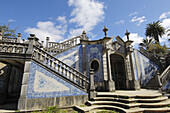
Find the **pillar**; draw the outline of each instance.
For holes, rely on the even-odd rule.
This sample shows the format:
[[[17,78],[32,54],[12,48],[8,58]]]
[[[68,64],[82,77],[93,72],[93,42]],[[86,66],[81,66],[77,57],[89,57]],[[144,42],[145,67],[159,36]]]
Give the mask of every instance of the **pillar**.
[[[19,33],[18,33],[17,37],[18,35],[17,40],[17,42],[20,43],[21,39],[21,35],[23,34]]]
[[[21,110],[26,110],[27,108],[26,109],[27,104],[26,106],[27,102],[27,87],[29,78],[29,74],[30,70],[31,61],[26,61],[25,63],[23,76],[21,88],[20,96],[18,102],[18,109]]]
[[[107,57],[107,62],[108,66],[107,64],[108,68],[107,67],[108,74],[108,78],[107,85],[108,89],[106,90],[111,91],[115,91],[115,83],[112,79],[111,68],[110,55],[110,51],[109,49],[106,53]]]
[[[94,98],[95,96],[96,98],[96,94],[94,82],[94,72],[93,71],[95,70],[91,69],[90,70],[89,74],[90,78],[90,90],[89,94],[90,92],[89,97],[90,100]]]

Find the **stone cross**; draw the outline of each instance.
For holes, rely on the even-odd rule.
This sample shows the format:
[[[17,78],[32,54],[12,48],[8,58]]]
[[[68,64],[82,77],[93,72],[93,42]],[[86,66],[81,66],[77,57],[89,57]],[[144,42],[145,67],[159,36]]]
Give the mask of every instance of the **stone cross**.
[[[127,29],[125,34],[127,37],[127,41],[129,41],[129,37],[130,31],[129,33]]]
[[[105,25],[103,31],[105,33],[105,37],[107,37],[107,35],[108,27],[107,29]]]

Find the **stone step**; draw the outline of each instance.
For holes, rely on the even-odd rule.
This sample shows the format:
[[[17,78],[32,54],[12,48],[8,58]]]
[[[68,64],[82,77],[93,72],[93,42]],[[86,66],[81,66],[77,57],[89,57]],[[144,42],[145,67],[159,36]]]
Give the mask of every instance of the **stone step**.
[[[147,99],[140,99],[130,98],[128,99],[124,98],[126,99],[122,98],[110,97],[96,97],[92,99],[95,101],[115,101],[127,103],[136,102],[142,103],[140,102],[144,103],[143,102],[147,103],[151,103],[163,101],[168,99],[168,97],[162,97]]]
[[[88,112],[89,113],[93,113],[95,109],[96,110],[105,109],[113,110],[113,109],[120,112],[121,113],[125,113],[126,111],[126,109],[120,107],[108,105],[96,105],[98,106],[93,106],[83,107],[75,106],[76,110],[77,108],[79,112],[80,110],[80,113],[84,113]]]
[[[121,113],[142,113],[144,112],[149,113],[156,112],[154,113],[161,112],[170,112],[170,107],[166,107],[170,105],[170,99],[167,98],[169,97],[164,96],[156,90],[140,89],[142,90],[134,91],[120,90],[113,92],[97,92],[97,97],[93,98],[91,101],[87,101],[85,105],[89,105],[85,107],[81,107],[77,108],[82,110],[79,111],[88,112],[93,112],[104,109],[109,110],[115,110]]]
[[[136,107],[147,108],[165,107],[165,106],[170,105],[170,99],[165,101],[154,103],[128,103],[130,104],[120,102],[112,101],[87,101],[87,105],[91,105],[89,106],[96,105],[109,105],[118,106],[123,108],[128,109]]]
[[[168,99],[168,100],[160,102],[154,103],[139,103],[141,104],[140,107],[147,108],[155,108],[164,107],[170,105],[170,99]]]
[[[125,109],[129,109],[133,107],[138,107],[142,104],[138,103],[133,103],[129,104],[120,102],[112,101],[87,101],[87,103],[86,104],[90,106],[97,105],[107,105],[120,107]]]
[[[126,113],[140,113],[138,112],[144,113],[142,112],[147,113],[160,113],[158,112],[165,113],[169,113],[170,111],[170,107],[164,107],[160,108],[139,108],[135,109],[137,108],[133,109],[126,110]]]
[[[157,91],[153,91],[145,93],[140,92],[136,93],[132,93],[135,91],[131,91],[127,92],[128,91],[125,92],[121,91],[118,91],[114,92],[97,92],[97,97],[110,97],[125,98],[145,98],[145,99],[149,98],[147,99],[160,97],[163,95]]]
[[[111,110],[115,110],[121,113],[141,113],[145,112],[150,113],[148,112],[153,113],[163,112],[166,113],[170,112],[170,107],[155,108],[140,108],[126,109],[120,107],[108,105],[99,105],[95,106],[83,107],[76,106],[77,109],[82,113],[88,113],[86,112],[91,113],[95,113],[95,111],[99,111],[100,110],[101,112],[101,109]]]

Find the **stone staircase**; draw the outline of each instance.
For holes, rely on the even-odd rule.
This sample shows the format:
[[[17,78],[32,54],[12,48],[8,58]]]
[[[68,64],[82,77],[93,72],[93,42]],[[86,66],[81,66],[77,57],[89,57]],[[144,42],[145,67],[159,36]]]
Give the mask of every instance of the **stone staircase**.
[[[144,48],[140,47],[138,48],[140,49],[139,52],[141,53],[146,57],[156,64],[156,65],[161,66],[161,63],[158,57],[154,54],[145,50]]]
[[[87,101],[85,107],[82,107],[76,106],[79,112],[85,113],[87,112],[91,113],[95,112],[100,111],[103,109],[110,110],[114,110],[121,113],[123,112],[128,113],[137,113],[142,112],[140,113],[147,112],[156,112],[154,113],[161,112],[170,112],[170,107],[167,106],[170,105],[170,99],[167,98],[169,97],[164,96],[156,90],[148,90],[142,89],[138,91],[124,91],[106,92],[97,92],[97,96],[90,101]]]

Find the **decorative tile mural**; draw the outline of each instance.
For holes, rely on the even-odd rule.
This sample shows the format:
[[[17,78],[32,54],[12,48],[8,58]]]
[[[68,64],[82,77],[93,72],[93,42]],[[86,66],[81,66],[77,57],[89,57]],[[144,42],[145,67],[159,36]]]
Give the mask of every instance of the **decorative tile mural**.
[[[170,90],[170,81],[166,82],[168,83],[163,87],[163,90]]]
[[[136,52],[138,53],[133,53],[132,55],[134,60],[134,64],[136,65],[136,63],[137,61],[139,65],[139,69],[140,75],[138,75],[135,71],[135,76],[138,76],[138,77],[140,81],[142,86],[145,86],[148,82],[155,74],[158,69],[159,71],[159,66],[158,66],[146,57],[143,55],[138,51]],[[133,54],[138,54],[136,55],[137,57],[136,59]],[[137,70],[137,67],[135,66],[135,70]]]
[[[55,97],[68,96],[83,95],[87,95],[87,93],[81,90],[67,82],[63,80],[57,76],[47,70],[46,70],[37,64],[33,62],[31,62],[29,77],[27,92],[27,97],[28,99],[35,98],[40,98]]]
[[[56,58],[60,60],[73,68],[74,68],[80,71],[81,73],[82,71],[82,45],[79,45],[75,47],[68,50],[57,55]]]
[[[100,44],[97,44],[93,45],[88,45],[86,46],[87,56],[87,74],[89,77],[90,62],[95,58],[99,61],[100,65],[99,70],[98,72],[94,73],[94,81],[97,82],[103,82],[104,80],[103,69],[103,65],[102,50],[102,45]]]

